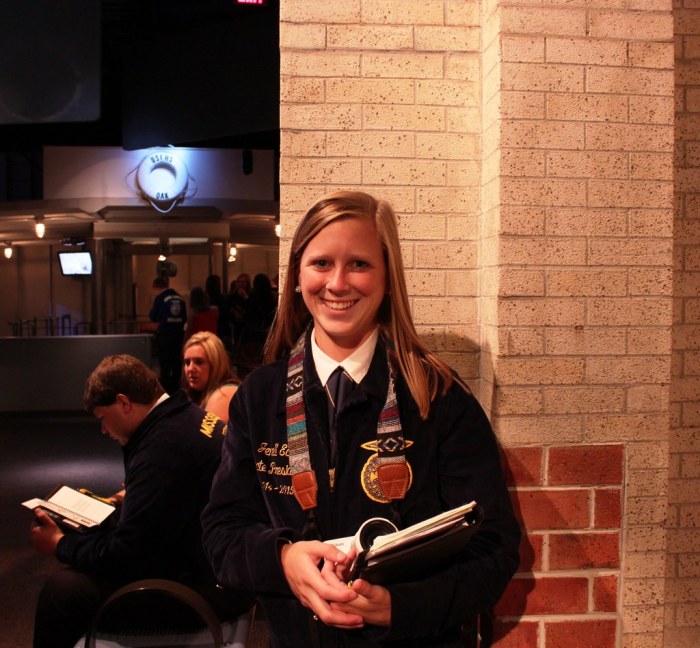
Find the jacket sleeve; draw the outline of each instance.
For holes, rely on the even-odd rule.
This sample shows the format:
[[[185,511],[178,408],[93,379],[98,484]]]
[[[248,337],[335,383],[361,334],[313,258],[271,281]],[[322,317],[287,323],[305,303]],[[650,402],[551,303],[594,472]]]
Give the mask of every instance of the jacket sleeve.
[[[445,410],[438,415],[434,433],[441,435],[437,450],[439,494],[443,511],[475,499],[483,508],[485,516],[482,524],[465,549],[451,565],[429,577],[418,582],[390,585],[392,605],[392,625],[388,635],[392,639],[426,636],[426,630],[437,635],[490,607],[497,602],[518,566],[520,529],[513,513],[502,471],[498,444],[485,414],[474,397],[454,384],[444,401]]]
[[[171,443],[157,446],[134,457],[118,522],[114,528],[103,532],[65,535],[58,543],[56,556],[61,561],[83,571],[120,579],[140,578],[145,574],[155,575],[164,570],[174,570],[177,566],[168,564],[167,558],[184,539],[185,532],[193,513],[199,512],[201,505],[201,490],[192,486],[200,473],[185,449]]]
[[[291,594],[280,561],[280,543],[301,540],[300,534],[289,527],[273,528],[258,478],[249,425],[249,412],[245,405],[245,383],[236,393],[231,401],[229,413],[229,429],[224,442],[221,463],[213,481],[209,502],[202,513],[203,544],[216,578],[225,587],[268,593]]]

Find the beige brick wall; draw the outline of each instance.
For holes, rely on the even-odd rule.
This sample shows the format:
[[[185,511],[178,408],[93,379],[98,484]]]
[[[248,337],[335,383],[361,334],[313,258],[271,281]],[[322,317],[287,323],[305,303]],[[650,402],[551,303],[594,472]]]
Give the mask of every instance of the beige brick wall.
[[[700,109],[700,91],[691,64],[673,60],[673,0],[281,0],[281,165],[282,259],[295,222],[316,199],[332,189],[358,187],[390,199],[398,211],[413,313],[421,334],[474,386],[508,454],[517,509],[527,531],[522,570],[501,606],[498,647],[681,646],[697,624],[700,574],[691,548],[700,513],[693,490],[700,475],[694,444],[700,419],[697,392],[700,358],[695,349],[700,310],[696,274],[700,261],[693,217],[700,207],[693,168],[700,163],[697,123],[691,113]],[[616,478],[579,485],[575,469],[564,481],[551,482],[560,457],[596,457],[597,465],[616,471]],[[700,38],[693,29],[697,0],[676,0],[675,26],[687,60],[700,55]],[[681,166],[674,172],[674,84],[683,70],[687,76],[682,93],[676,93],[676,137],[684,137]],[[672,521],[667,562],[666,511],[670,492]],[[573,566],[561,558],[564,547],[579,547]],[[560,608],[568,594],[577,597],[568,613]],[[576,530],[565,526],[570,513],[578,520]],[[585,501],[589,515],[579,519],[579,503]]]
[[[479,1],[402,0],[294,1],[281,3],[281,204],[283,236],[288,236],[300,215],[321,195],[339,188],[361,188],[390,199],[401,216],[400,228],[414,317],[420,331],[472,384],[476,378],[478,258],[478,225],[481,184],[479,14]]]

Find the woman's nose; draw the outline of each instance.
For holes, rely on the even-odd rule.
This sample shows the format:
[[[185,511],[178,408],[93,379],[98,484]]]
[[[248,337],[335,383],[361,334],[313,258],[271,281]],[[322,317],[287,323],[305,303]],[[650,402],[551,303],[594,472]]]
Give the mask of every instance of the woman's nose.
[[[328,282],[328,288],[334,292],[340,292],[344,291],[347,287],[347,282],[345,270],[342,268],[338,268],[333,270]]]

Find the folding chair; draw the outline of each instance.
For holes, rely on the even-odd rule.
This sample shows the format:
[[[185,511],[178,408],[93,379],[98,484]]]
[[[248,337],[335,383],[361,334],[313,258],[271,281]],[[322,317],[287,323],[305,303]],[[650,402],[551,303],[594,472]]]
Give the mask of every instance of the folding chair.
[[[245,648],[254,613],[254,607],[235,618],[221,620],[204,597],[193,589],[180,583],[163,579],[147,579],[131,583],[114,592],[102,605],[93,619],[86,635],[78,641],[75,648],[187,648],[212,647]]]

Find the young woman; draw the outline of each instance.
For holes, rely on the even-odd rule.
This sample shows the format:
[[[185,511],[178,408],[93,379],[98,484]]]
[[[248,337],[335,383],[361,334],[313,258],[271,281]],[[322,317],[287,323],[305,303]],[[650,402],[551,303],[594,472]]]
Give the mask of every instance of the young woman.
[[[238,387],[238,382],[234,375],[230,365],[230,360],[223,343],[215,334],[207,331],[200,331],[189,338],[183,347],[183,374],[186,390],[191,399],[204,409],[215,414],[226,423],[229,417],[229,403]]]
[[[359,192],[339,192],[317,202],[300,222],[292,242],[281,303],[267,343],[266,364],[249,375],[230,404],[231,429],[203,519],[204,546],[221,584],[255,591],[266,613],[273,646],[459,646],[461,627],[497,601],[518,566],[519,527],[514,518],[500,466],[498,446],[484,412],[462,381],[419,341],[411,319],[395,216],[389,204]],[[362,522],[371,517],[389,518],[401,529],[474,499],[486,513],[479,530],[461,552],[418,580],[376,586],[362,579],[344,583],[343,573],[353,556],[324,541],[354,535]],[[334,413],[327,397],[326,383],[339,364],[355,385]]]

